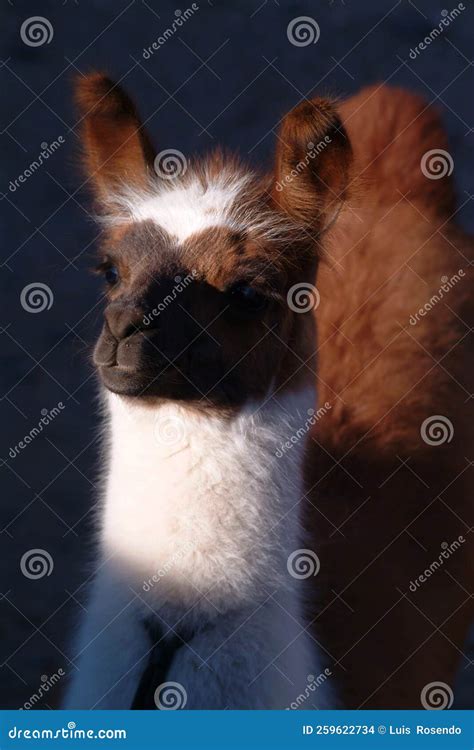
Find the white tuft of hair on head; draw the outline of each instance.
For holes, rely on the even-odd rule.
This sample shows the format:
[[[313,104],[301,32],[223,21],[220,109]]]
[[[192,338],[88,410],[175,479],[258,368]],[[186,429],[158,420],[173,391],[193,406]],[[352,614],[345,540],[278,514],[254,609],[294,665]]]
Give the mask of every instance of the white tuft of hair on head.
[[[205,166],[187,170],[186,174],[171,180],[165,180],[151,176],[147,185],[141,189],[124,184],[121,189],[110,195],[104,204],[104,213],[97,217],[98,222],[106,226],[112,226],[134,222],[152,221],[181,243],[194,234],[212,227],[226,227],[234,231],[243,231],[254,234],[263,240],[288,242],[304,237],[304,228],[280,212],[271,208],[265,191],[254,172],[237,169],[234,165],[215,174]]]

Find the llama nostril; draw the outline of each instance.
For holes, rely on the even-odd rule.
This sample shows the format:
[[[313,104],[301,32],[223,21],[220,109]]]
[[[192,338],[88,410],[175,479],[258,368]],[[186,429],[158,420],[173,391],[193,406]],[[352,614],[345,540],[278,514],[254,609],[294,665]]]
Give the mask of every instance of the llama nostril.
[[[116,364],[117,346],[117,341],[111,332],[107,322],[106,322],[103,328],[102,332],[94,350],[94,357],[93,357],[95,365],[99,367],[108,367]]]
[[[107,324],[113,336],[119,341],[128,337],[146,328],[144,321],[144,312],[141,307],[118,303],[112,303],[105,312],[105,316]]]
[[[120,338],[123,339],[127,338],[135,333],[141,329],[133,322],[129,322],[131,323],[126,323],[122,328],[120,332]]]

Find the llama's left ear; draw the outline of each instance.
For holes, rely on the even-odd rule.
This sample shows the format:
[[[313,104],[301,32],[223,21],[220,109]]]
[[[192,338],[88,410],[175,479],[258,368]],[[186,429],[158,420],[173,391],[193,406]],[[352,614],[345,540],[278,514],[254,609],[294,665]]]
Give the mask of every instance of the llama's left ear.
[[[144,130],[132,101],[119,85],[100,72],[77,78],[75,89],[75,96],[81,118],[80,122],[86,172],[97,198],[101,201],[107,201],[110,195],[125,185],[140,186],[145,184],[148,173],[153,168],[154,150]]]
[[[304,101],[286,115],[282,122],[278,136],[275,167],[275,182],[273,188],[273,198],[279,208],[319,233],[325,230],[334,220],[347,194],[352,156],[350,141],[333,104],[326,99],[315,99],[311,101]]]

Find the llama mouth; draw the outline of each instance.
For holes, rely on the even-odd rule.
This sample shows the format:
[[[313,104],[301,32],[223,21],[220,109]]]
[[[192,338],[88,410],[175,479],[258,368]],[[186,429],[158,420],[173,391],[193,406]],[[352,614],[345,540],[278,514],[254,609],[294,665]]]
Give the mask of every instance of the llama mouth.
[[[196,389],[183,378],[178,378],[175,373],[165,369],[161,372],[153,373],[129,366],[114,364],[97,367],[103,385],[110,391],[118,395],[133,397],[157,396],[177,400],[182,400],[196,397]]]
[[[221,381],[218,388],[205,390],[194,384],[181,373],[170,366],[164,367],[162,371],[151,371],[133,367],[114,364],[97,367],[103,387],[117,395],[130,398],[146,400],[152,398],[164,399],[168,401],[195,403],[224,408],[232,408],[239,407],[244,401],[244,395],[234,384]]]
[[[148,389],[153,381],[153,378],[146,377],[143,372],[134,367],[118,364],[107,364],[98,367],[99,376],[103,385],[110,391],[119,395],[135,396],[146,395]]]
[[[135,368],[116,364],[104,364],[97,367],[102,384],[110,391],[119,395],[138,396],[145,392],[149,383],[149,379],[145,378],[141,372]]]

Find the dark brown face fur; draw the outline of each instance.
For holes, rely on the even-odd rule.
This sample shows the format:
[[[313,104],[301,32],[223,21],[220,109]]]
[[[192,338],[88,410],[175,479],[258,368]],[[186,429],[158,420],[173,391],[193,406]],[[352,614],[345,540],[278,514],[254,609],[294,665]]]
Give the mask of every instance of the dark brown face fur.
[[[233,222],[209,226],[181,240],[154,220],[126,220],[107,232],[100,266],[108,287],[103,329],[93,354],[103,384],[111,391],[131,397],[153,397],[196,402],[204,406],[235,407],[253,399],[260,399],[273,388],[296,388],[314,376],[304,365],[315,349],[314,311],[296,312],[288,305],[287,294],[293,285],[315,282],[320,234],[344,196],[350,161],[350,145],[331,104],[318,100],[303,103],[284,119],[280,133],[274,178],[252,181],[240,200],[251,203],[254,218],[262,213],[273,232],[267,233],[254,224],[241,221],[236,231]],[[83,137],[86,164],[99,206],[110,206],[110,197],[125,185],[139,191],[149,189],[153,149],[126,94],[99,73],[78,82],[77,97],[83,116]],[[196,168],[196,179],[206,180],[234,167],[215,154],[204,168]],[[307,160],[308,141],[311,146],[329,134],[331,146]]]
[[[313,336],[305,334],[305,329],[313,327],[312,315],[293,313],[287,303],[287,290],[299,280],[296,272],[282,261],[282,249],[278,244],[262,243],[223,227],[211,227],[179,243],[150,220],[130,226],[122,232],[120,238],[110,242],[101,269],[110,280],[103,328],[93,356],[104,384],[112,391],[129,396],[154,396],[180,400],[195,400],[223,406],[237,406],[249,399],[263,397],[278,378],[286,353],[291,328],[300,344]]]

